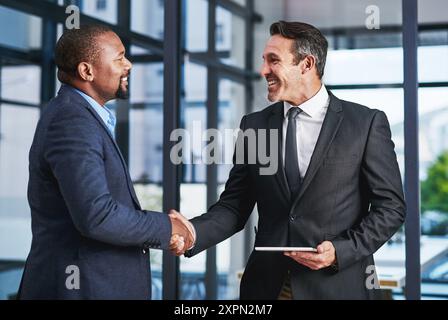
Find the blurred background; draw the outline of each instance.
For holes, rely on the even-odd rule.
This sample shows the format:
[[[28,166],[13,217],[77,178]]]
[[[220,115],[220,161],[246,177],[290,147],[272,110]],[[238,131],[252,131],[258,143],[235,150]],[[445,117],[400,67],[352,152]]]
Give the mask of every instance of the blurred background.
[[[178,166],[174,180],[163,169],[167,162],[164,150],[167,140],[163,124],[171,123],[191,131],[199,123],[204,128],[237,129],[242,115],[268,107],[266,81],[258,76],[263,48],[269,36],[269,24],[279,20],[308,22],[322,30],[330,45],[323,83],[340,98],[383,110],[389,118],[403,180],[412,172],[405,172],[405,147],[419,152],[418,161],[410,166],[419,176],[420,206],[410,209],[420,213],[420,231],[411,236],[420,237],[420,247],[407,247],[403,229],[375,254],[379,279],[387,298],[406,299],[406,287],[421,286],[421,299],[448,299],[448,15],[448,2],[444,0],[418,0],[418,58],[416,67],[418,71],[418,121],[404,123],[407,108],[404,97],[403,13],[401,0],[80,0],[0,0],[0,299],[11,299],[16,295],[31,242],[31,218],[27,200],[28,154],[40,112],[59,89],[53,57],[55,43],[63,31],[67,17],[66,7],[74,3],[81,11],[81,23],[100,23],[109,25],[121,36],[133,65],[130,83],[130,100],[110,103],[118,119],[117,140],[129,167],[140,201],[145,209],[162,211],[175,193],[180,211],[189,218],[204,213],[222,191],[231,166],[200,164],[204,141],[195,137],[186,155],[194,163]],[[257,213],[255,209],[246,228],[231,238],[191,259],[172,257],[156,250],[151,250],[153,299],[237,299],[239,295],[239,279],[253,246]],[[406,259],[410,261],[419,257],[420,261],[419,277],[406,277]],[[418,142],[404,142],[405,130],[418,128]],[[164,61],[177,61],[179,66],[165,66]],[[366,21],[377,23],[377,28],[367,28]],[[168,51],[176,40],[178,49]]]

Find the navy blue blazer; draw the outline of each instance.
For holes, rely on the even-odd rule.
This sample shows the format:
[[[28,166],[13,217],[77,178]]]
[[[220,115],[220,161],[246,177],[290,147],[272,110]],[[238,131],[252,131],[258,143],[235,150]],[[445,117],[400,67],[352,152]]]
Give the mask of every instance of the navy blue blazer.
[[[171,225],[167,214],[142,210],[136,196],[127,167],[117,145],[102,120],[86,100],[69,86],[63,86],[56,97],[49,102],[39,121],[29,155],[29,173],[28,198],[31,210],[33,239],[19,291],[19,299],[151,299],[151,280],[148,248],[168,249],[171,232]],[[79,286],[75,280],[79,269]]]

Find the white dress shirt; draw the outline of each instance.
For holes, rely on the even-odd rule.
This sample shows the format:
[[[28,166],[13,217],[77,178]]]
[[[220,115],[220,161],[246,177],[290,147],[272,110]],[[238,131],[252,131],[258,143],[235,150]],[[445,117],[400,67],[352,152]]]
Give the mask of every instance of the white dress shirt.
[[[311,157],[314,151],[329,104],[329,95],[323,83],[320,90],[311,98],[298,106],[293,106],[286,102],[284,102],[284,115],[282,140],[283,152],[282,159],[285,164],[285,155],[286,133],[288,125],[288,118],[287,114],[290,108],[295,107],[299,107],[302,111],[296,119],[297,137],[297,146],[299,165],[300,175],[302,179],[304,177],[309,165]]]

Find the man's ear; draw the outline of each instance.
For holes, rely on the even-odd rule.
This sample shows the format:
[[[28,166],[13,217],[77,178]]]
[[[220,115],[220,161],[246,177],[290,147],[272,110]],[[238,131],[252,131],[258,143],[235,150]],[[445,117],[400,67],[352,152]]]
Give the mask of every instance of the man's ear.
[[[79,63],[79,64],[77,69],[79,77],[83,80],[86,81],[91,82],[94,80],[94,76],[93,67],[90,63],[84,62]]]
[[[302,69],[302,74],[304,74],[313,69],[316,65],[316,59],[315,57],[311,55],[307,55],[302,61],[302,66],[301,71]]]

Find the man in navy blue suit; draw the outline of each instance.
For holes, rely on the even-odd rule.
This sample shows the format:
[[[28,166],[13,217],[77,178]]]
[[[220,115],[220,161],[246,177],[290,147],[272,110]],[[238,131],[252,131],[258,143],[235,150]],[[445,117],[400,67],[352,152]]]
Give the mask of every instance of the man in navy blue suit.
[[[174,215],[142,210],[135,193],[127,167],[114,138],[115,117],[105,105],[107,101],[128,96],[128,79],[132,65],[125,57],[125,49],[119,37],[108,28],[100,26],[84,26],[79,29],[66,31],[56,45],[55,59],[58,69],[58,78],[63,84],[57,96],[49,102],[39,121],[30,153],[28,197],[31,210],[33,239],[19,291],[19,299],[151,299],[151,284],[149,248],[168,249],[172,239],[179,238],[185,240],[180,246],[191,247],[194,242],[194,229],[182,219],[176,219]]]

